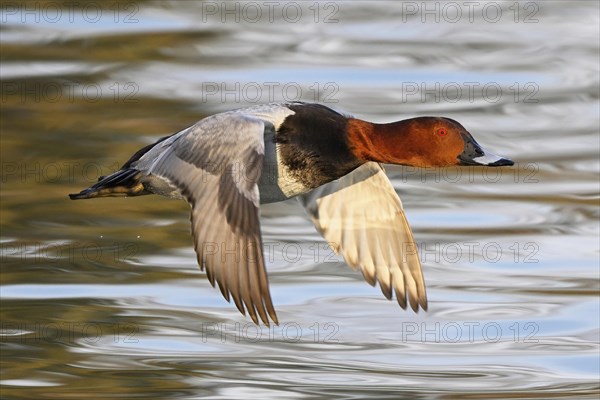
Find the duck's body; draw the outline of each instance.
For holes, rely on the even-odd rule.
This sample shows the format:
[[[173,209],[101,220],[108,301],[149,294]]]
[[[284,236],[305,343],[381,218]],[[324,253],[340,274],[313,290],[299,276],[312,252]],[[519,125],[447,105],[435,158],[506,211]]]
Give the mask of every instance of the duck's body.
[[[446,118],[424,117],[387,124],[372,124],[317,104],[295,102],[255,106],[214,115],[140,150],[118,171],[78,194],[70,195],[72,199],[112,196],[131,196],[154,193],[173,198],[186,199],[192,207],[192,228],[198,260],[213,285],[216,281],[227,300],[231,297],[242,314],[247,310],[256,323],[258,314],[265,324],[269,323],[267,313],[277,324],[277,318],[271,302],[263,257],[258,214],[260,203],[271,203],[299,196],[317,227],[336,251],[340,251],[351,266],[360,268],[367,281],[373,285],[378,281],[385,296],[390,300],[393,290],[400,305],[405,308],[408,302],[415,311],[427,308],[425,287],[414,241],[399,199],[379,163],[384,162],[413,166],[480,165],[513,165],[510,160],[485,154],[466,130],[455,121]]]

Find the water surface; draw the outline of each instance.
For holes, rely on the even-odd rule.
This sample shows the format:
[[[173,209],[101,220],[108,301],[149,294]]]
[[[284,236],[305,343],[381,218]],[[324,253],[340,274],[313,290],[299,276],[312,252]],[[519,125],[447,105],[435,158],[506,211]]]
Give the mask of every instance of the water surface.
[[[379,2],[281,3],[270,13],[262,3],[235,3],[229,14],[218,2],[123,2],[101,3],[32,2],[30,13],[3,5],[1,16],[2,143],[1,242],[2,397],[9,398],[298,398],[597,398],[599,391],[599,126],[598,3],[589,1],[490,2],[453,14],[454,2],[430,3],[430,14],[417,2]],[[372,121],[386,122],[418,115],[442,115],[462,121],[483,146],[517,161],[515,168],[426,170],[389,166],[387,171],[403,202],[421,252],[430,302],[429,313],[404,312],[333,255],[295,200],[262,208],[262,222],[272,294],[281,324],[275,327],[256,327],[212,288],[196,264],[189,232],[189,208],[185,203],[156,197],[72,202],[65,197],[118,168],[137,149],[215,112],[268,101],[299,100],[320,102]]]

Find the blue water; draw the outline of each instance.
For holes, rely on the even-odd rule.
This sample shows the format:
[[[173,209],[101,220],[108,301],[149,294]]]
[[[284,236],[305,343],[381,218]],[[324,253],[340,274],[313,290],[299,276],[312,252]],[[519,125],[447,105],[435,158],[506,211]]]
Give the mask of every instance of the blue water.
[[[28,11],[13,3],[0,6],[2,108],[0,122],[2,166],[0,204],[2,398],[275,398],[571,398],[597,398],[600,391],[599,217],[600,129],[599,5],[592,1],[552,1],[488,2],[474,5],[473,19],[463,4],[461,17],[454,18],[456,2],[290,2],[278,4],[271,21],[263,2],[235,2],[228,14],[220,2],[133,2],[72,4],[31,2]],[[135,150],[212,113],[259,103],[289,100],[317,101],[379,123],[420,115],[443,115],[460,121],[485,148],[516,160],[516,167],[499,170],[463,169],[429,170],[390,166],[386,170],[401,197],[421,253],[430,304],[428,313],[403,311],[330,251],[295,200],[263,207],[261,218],[272,296],[281,324],[273,327],[256,326],[222,298],[197,267],[189,230],[189,207],[182,202],[154,197],[73,202],[66,197],[118,168]],[[299,7],[303,15],[296,21],[293,12]]]

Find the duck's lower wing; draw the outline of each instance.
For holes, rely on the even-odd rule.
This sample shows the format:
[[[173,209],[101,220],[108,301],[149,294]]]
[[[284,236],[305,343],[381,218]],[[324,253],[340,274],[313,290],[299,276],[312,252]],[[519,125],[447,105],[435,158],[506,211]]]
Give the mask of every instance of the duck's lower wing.
[[[427,311],[427,299],[422,270],[413,236],[403,211],[401,202],[380,164],[369,161],[342,178],[322,186],[305,195],[299,197],[317,228],[336,252],[341,252],[346,262],[353,268],[359,267],[366,280],[372,285],[378,282],[385,297],[391,299],[393,290],[400,306],[404,309],[407,305],[407,300],[413,310],[418,312],[419,306]]]
[[[257,118],[237,113],[225,113],[204,119],[167,142],[155,155],[151,150],[133,166],[145,171],[148,175],[165,179],[180,190],[181,194],[192,207],[191,218],[196,254],[201,268],[205,270],[213,287],[216,281],[225,298],[229,301],[230,294],[238,308],[244,315],[246,309],[254,321],[258,323],[257,314],[265,324],[270,325],[267,313],[274,322],[278,323],[270,295],[263,254],[259,220],[259,194],[257,182],[261,174],[264,152],[264,137],[265,122]]]

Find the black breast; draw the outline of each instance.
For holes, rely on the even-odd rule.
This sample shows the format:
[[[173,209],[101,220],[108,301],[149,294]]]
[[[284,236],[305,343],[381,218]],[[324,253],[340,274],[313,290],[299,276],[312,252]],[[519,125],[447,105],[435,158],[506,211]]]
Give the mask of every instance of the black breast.
[[[282,163],[286,165],[292,178],[300,182],[306,187],[315,188],[345,175],[359,166],[361,162],[350,152],[346,132],[347,117],[323,105],[306,103],[296,103],[287,106],[296,113],[287,117],[279,128],[276,137]]]

